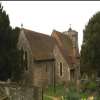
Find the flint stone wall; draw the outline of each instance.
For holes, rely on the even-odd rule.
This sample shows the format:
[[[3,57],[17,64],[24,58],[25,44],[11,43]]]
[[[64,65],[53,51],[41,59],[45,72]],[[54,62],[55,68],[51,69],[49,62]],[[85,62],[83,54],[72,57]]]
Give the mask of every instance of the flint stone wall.
[[[42,100],[42,89],[37,87],[33,87],[23,86],[18,86],[7,84],[1,84],[0,82],[0,100]],[[7,98],[8,99],[3,99],[3,98]]]

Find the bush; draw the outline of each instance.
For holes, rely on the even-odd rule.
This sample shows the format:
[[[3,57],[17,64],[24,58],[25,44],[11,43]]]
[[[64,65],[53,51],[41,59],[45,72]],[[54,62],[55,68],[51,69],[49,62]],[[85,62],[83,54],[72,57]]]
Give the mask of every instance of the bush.
[[[81,83],[81,88],[82,92],[92,92],[96,91],[96,88],[97,86],[95,81],[87,81],[89,82]]]
[[[66,91],[66,93],[64,97],[64,100],[80,100],[80,96],[81,97],[78,91],[77,90],[76,86],[72,83],[70,83]]]

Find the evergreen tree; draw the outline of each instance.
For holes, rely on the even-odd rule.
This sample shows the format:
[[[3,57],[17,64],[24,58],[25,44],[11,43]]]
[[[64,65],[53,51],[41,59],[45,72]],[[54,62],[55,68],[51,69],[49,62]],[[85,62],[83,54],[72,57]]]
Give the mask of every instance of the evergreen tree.
[[[10,72],[8,66],[7,68],[8,64],[8,57],[6,57],[10,54],[8,52],[10,47],[9,43],[10,35],[9,34],[11,33],[12,29],[10,26],[10,23],[9,18],[5,11],[4,11],[2,6],[0,3],[0,78],[1,80],[5,80],[7,76],[8,78],[10,76]]]
[[[21,68],[20,63],[21,60],[19,59],[20,55],[18,50],[17,47],[18,38],[20,29],[17,27],[14,29],[12,29],[12,27],[10,25],[9,17],[3,9],[2,5],[0,3],[0,80],[8,80],[6,79],[10,78],[14,80],[18,79],[20,76],[19,77],[20,73],[19,73]]]
[[[98,12],[94,15],[93,15],[91,19],[90,19],[83,32],[83,42],[81,52],[81,57],[80,61],[81,67],[81,71],[85,70],[86,71],[90,72],[91,71],[100,70],[100,66],[99,68],[100,64],[100,12]]]

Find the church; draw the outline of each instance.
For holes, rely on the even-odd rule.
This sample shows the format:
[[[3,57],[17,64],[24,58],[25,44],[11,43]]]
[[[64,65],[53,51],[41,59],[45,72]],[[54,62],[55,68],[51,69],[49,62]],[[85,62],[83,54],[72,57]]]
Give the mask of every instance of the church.
[[[49,85],[60,84],[65,83],[63,84],[67,84],[67,82],[72,81],[77,82],[75,81],[79,80],[80,72],[80,65],[79,60],[80,58],[78,44],[78,32],[74,30],[73,31],[71,27],[67,30],[69,31],[60,32],[56,30],[53,30],[51,36],[47,35],[43,33],[33,31],[28,29],[22,28],[21,27],[20,34],[18,40],[18,45],[17,43],[18,48],[22,54],[22,60],[23,64],[22,64],[24,68],[24,72],[22,76],[23,78],[23,83],[31,84],[38,87],[46,87]]]

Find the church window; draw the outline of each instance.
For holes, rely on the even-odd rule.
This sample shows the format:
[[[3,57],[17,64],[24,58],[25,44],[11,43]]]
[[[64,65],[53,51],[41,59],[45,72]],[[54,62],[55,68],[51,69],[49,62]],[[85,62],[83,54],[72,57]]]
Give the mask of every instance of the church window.
[[[60,63],[60,76],[62,76],[62,63]]]
[[[74,69],[70,70],[71,81],[72,80],[73,81],[75,77],[75,69]]]
[[[23,48],[21,48],[20,52],[20,56],[21,60],[20,58],[21,62],[21,67],[24,67],[24,62],[23,57],[24,53]]]
[[[25,70],[28,70],[27,58],[27,52],[25,50],[25,61],[24,59],[25,63]]]

